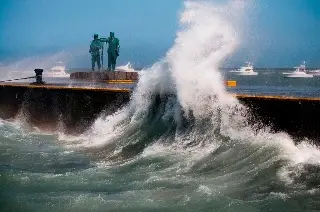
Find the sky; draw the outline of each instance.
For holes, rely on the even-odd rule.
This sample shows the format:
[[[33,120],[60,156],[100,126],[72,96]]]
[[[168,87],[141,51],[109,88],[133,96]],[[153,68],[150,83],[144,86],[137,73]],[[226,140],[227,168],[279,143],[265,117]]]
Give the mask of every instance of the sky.
[[[253,21],[251,21],[250,32],[251,35],[247,38],[244,52],[248,54],[251,60],[263,67],[273,66],[274,67],[291,67],[294,65],[298,65],[302,61],[306,61],[309,67],[320,67],[320,0],[255,0],[256,3]]]
[[[178,12],[182,9],[183,1],[177,0],[81,0],[0,0],[0,62],[10,58],[21,58],[33,55],[63,51],[77,51],[80,58],[85,58],[78,65],[90,67],[90,57],[87,51],[93,34],[97,33],[101,36],[106,36],[113,30],[120,41],[121,48],[119,63],[130,61],[137,66],[146,66],[153,63],[163,56],[173,43],[178,25]],[[308,67],[320,67],[320,0],[254,0],[254,6],[247,16],[249,23],[246,28],[247,33],[242,37],[241,46],[227,61],[225,65],[233,67],[241,65],[246,61],[252,61],[256,67],[291,67],[297,65],[303,60],[307,61]]]

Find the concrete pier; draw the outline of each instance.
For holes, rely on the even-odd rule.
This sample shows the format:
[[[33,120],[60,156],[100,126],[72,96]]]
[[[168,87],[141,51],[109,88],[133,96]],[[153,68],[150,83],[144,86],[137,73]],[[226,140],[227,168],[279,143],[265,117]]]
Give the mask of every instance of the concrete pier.
[[[75,72],[70,74],[70,79],[75,80],[86,80],[97,81],[116,80],[128,80],[137,81],[138,79],[138,72],[133,72],[113,71],[93,72],[95,71],[91,72]]]
[[[274,132],[287,132],[297,140],[308,138],[313,140],[317,143],[320,138],[320,98],[304,98],[294,97],[272,96],[241,95],[236,95],[240,102],[250,108],[250,112],[249,119],[252,124],[260,123],[267,126],[270,126]]]
[[[91,81],[96,82],[119,82],[117,83],[124,82],[129,82],[133,83],[138,81],[139,77],[138,72],[134,72],[114,71],[106,71],[98,72],[92,71],[90,72],[75,72],[70,74],[70,79],[73,80]],[[225,81],[225,85],[228,87],[236,87],[237,83],[233,80],[227,80],[229,81]]]
[[[85,87],[80,84],[72,86],[68,85],[44,84],[46,85],[33,85],[22,83],[0,83],[0,118],[5,119],[12,119],[20,115],[32,125],[36,126],[44,130],[48,129],[53,130],[61,130],[61,126],[65,133],[77,134],[88,128],[101,113],[107,114],[111,114],[130,101],[132,87],[116,82],[110,85],[91,87]],[[308,138],[318,140],[320,135],[320,98],[303,98],[291,97],[269,96],[259,96],[234,94],[240,101],[250,109],[249,119],[252,124],[261,123],[261,127],[265,125],[271,126],[274,132],[284,131],[298,139]]]
[[[0,86],[0,118],[5,119],[13,119],[19,115],[21,116],[32,125],[44,130],[63,130],[67,133],[72,134],[77,134],[88,128],[92,123],[102,112],[106,114],[112,114],[118,109],[130,100],[130,89],[120,88],[110,88],[106,87],[94,88],[85,88],[80,86],[44,85],[12,84],[6,84],[2,83]],[[64,129],[58,129],[62,127]]]

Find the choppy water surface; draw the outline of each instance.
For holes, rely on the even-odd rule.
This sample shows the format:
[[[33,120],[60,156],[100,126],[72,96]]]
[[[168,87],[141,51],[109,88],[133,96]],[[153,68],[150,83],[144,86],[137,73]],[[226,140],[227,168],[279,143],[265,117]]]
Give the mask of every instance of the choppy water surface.
[[[129,104],[113,115],[97,119],[91,129],[81,135],[72,137],[58,132],[45,133],[31,127],[19,118],[0,122],[0,211],[191,211],[317,211],[320,207],[319,172],[320,150],[306,142],[295,144],[287,134],[272,134],[266,129],[256,134],[246,123],[245,108],[229,95],[223,83],[224,79],[234,79],[238,81],[238,87],[229,89],[234,92],[273,94],[287,94],[284,92],[318,95],[318,79],[283,79],[281,74],[270,75],[264,74],[249,78],[222,75],[218,68],[223,58],[227,57],[237,48],[237,21],[241,20],[241,14],[245,14],[245,7],[240,7],[235,0],[226,5],[222,4],[187,2],[180,20],[183,30],[178,33],[174,46],[170,49],[165,58],[146,70],[141,71],[140,79]]]

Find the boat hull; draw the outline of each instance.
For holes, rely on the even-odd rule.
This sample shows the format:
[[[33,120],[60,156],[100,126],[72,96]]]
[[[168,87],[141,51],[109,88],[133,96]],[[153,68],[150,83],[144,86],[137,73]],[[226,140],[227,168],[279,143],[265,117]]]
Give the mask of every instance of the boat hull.
[[[237,72],[239,73],[235,73],[236,75],[243,76],[256,76],[259,74],[256,72],[251,72],[247,73],[241,72]]]
[[[311,78],[314,76],[309,74],[299,75],[293,74],[289,74],[284,77],[286,78]]]

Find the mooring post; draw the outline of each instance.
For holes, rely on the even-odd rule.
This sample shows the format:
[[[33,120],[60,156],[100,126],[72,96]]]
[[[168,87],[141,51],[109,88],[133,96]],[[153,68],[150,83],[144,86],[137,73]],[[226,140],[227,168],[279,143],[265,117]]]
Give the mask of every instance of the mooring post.
[[[34,70],[36,74],[36,83],[34,84],[45,84],[45,83],[42,79],[42,77],[43,69],[36,69]]]

